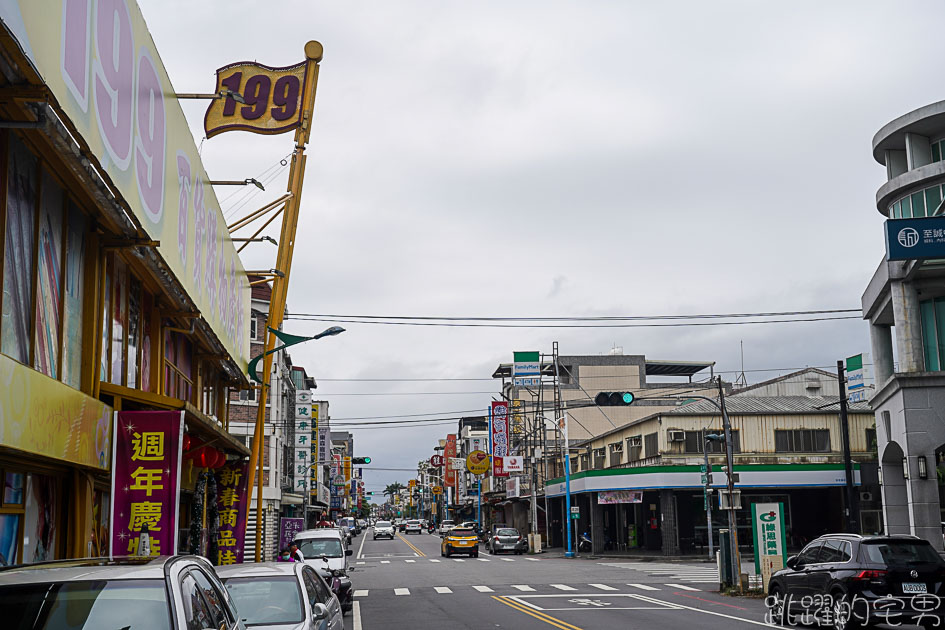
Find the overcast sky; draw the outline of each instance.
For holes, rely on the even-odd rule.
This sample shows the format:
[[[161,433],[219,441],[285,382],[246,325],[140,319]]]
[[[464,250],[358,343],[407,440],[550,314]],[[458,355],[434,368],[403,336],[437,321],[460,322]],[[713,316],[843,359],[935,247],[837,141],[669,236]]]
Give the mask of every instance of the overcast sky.
[[[943,2],[704,2],[487,2],[281,2],[141,0],[142,10],[177,91],[212,91],[215,68],[246,58],[277,67],[302,60],[304,42],[315,38],[325,46],[289,296],[290,312],[340,315],[549,316],[690,314],[854,308],[883,254],[882,218],[874,204],[885,170],[871,158],[871,137],[886,121],[941,98]],[[739,341],[744,341],[746,370],[832,365],[840,358],[869,350],[868,326],[858,319],[838,322],[680,328],[570,329],[443,328],[346,324],[347,333],[298,347],[291,356],[319,381],[315,398],[328,400],[335,427],[346,418],[484,410],[499,386],[491,381],[335,382],[328,379],[409,378],[489,378],[498,363],[511,361],[513,349],[549,351],[557,339],[563,354],[602,354],[614,347],[656,359],[716,361],[718,371],[739,370]],[[291,150],[292,134],[273,137],[228,133],[202,143],[202,157],[211,178],[274,177],[263,194],[218,187],[224,211],[235,217],[272,199],[285,189],[285,169],[274,169]],[[355,431],[357,454],[373,456],[375,467],[413,468],[455,424],[429,427]],[[263,242],[246,249],[246,268],[273,267],[276,248]],[[375,471],[365,476],[369,491],[410,476],[407,472]],[[198,143],[205,102],[183,102]],[[331,323],[287,321],[288,332],[313,335]],[[764,380],[778,372],[748,372],[749,381]]]

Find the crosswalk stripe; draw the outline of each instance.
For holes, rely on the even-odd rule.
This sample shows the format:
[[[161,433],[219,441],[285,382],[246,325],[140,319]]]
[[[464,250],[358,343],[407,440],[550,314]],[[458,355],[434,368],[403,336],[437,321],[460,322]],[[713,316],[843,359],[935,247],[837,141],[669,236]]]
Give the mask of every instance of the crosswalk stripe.
[[[501,560],[508,562],[514,562],[514,559],[508,558],[501,558]]]
[[[457,558],[452,559],[456,562],[465,562],[465,560],[463,559]]]
[[[700,591],[700,589],[695,588],[688,586],[680,584],[676,584],[670,583],[671,584],[667,584],[667,586],[689,591]]]
[[[431,557],[430,562],[437,563],[442,562],[438,559],[432,559]]]
[[[490,560],[485,558],[477,558],[478,561],[487,562],[491,561]]]
[[[364,597],[368,596],[369,592],[369,590],[355,590],[353,594],[353,596],[358,597]]]
[[[393,593],[397,596],[406,595],[410,595],[410,592],[408,588],[395,588]]]
[[[530,561],[536,561],[534,562],[540,561],[539,559],[535,558],[526,557],[525,560]]]
[[[479,592],[493,592],[495,591],[491,588],[487,586],[473,586],[473,588]]]
[[[438,587],[434,587],[434,589],[437,593],[442,594],[448,594],[453,592],[449,587],[445,587],[437,586]]]
[[[535,589],[527,585],[511,585],[511,587],[516,589],[520,591],[534,591]]]
[[[604,584],[590,584],[588,585],[605,591],[614,591],[619,590],[615,588]]]
[[[363,561],[357,561],[356,564],[359,565],[363,565],[366,563]]]
[[[383,560],[379,563],[384,564],[388,564],[391,562],[387,560]]]
[[[637,584],[633,583],[627,585],[630,586],[641,589],[641,590],[656,591],[661,589],[655,587],[644,584]]]
[[[409,559],[404,561],[407,563],[414,563],[417,561]]]
[[[563,591],[573,591],[578,590],[575,588],[567,585],[561,584],[550,584],[550,586]]]

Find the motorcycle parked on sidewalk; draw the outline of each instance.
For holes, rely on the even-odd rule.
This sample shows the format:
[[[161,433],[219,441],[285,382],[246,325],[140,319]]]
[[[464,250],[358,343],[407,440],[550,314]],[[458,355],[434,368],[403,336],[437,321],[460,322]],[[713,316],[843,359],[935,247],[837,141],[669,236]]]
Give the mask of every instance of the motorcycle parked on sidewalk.
[[[322,559],[326,565],[319,572],[328,584],[330,588],[339,600],[343,614],[346,614],[352,610],[353,606],[353,585],[345,570],[341,569],[331,569],[328,565],[328,558],[324,555]],[[349,571],[355,570],[352,566]]]
[[[580,535],[578,545],[578,552],[592,552],[592,540],[587,532],[586,532]]]

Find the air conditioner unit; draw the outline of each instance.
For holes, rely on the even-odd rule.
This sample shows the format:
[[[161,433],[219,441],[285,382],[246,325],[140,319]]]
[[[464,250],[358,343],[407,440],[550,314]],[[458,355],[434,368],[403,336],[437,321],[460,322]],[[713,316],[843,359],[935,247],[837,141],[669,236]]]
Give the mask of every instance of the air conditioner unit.
[[[642,447],[642,436],[634,436],[627,439],[628,443],[630,447]]]
[[[681,442],[685,441],[685,432],[681,430],[669,430],[668,433],[669,441],[674,442]]]
[[[872,493],[870,492],[864,491],[859,494],[860,501],[872,501]]]

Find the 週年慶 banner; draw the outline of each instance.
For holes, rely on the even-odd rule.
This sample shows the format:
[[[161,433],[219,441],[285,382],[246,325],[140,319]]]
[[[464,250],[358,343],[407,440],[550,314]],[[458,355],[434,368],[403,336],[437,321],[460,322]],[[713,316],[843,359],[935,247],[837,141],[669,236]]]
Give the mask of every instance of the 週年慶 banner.
[[[219,526],[217,540],[217,565],[228,565],[242,562],[246,527],[246,511],[244,507],[248,499],[248,465],[248,461],[229,462],[219,469],[214,470],[217,488],[217,504],[219,519]]]
[[[150,542],[151,556],[177,554],[178,542],[178,518],[184,411],[125,411],[116,413],[113,435],[110,532],[110,555],[135,555],[143,526],[147,526]]]

